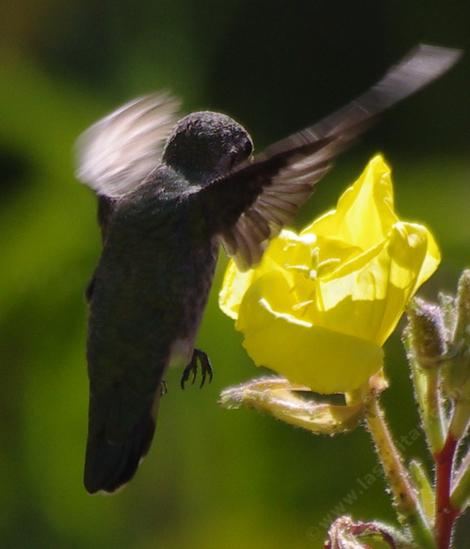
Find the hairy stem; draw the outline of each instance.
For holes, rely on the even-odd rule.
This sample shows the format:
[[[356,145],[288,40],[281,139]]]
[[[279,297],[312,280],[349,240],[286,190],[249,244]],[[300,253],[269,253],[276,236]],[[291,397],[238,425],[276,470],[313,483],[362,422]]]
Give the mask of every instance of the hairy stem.
[[[449,549],[451,546],[452,534],[455,522],[461,512],[453,505],[450,498],[454,459],[458,441],[450,432],[443,447],[434,457],[436,464],[436,519],[435,532],[437,545],[438,549]]]
[[[452,534],[456,520],[460,516],[465,502],[459,502],[452,498],[452,485],[456,453],[459,443],[466,433],[470,414],[470,405],[465,401],[457,401],[454,407],[445,443],[442,449],[434,454],[436,465],[436,517],[435,534],[439,549],[447,549],[451,547]],[[460,486],[462,476],[459,472],[456,485]],[[461,466],[461,472],[465,467],[465,459]]]
[[[429,446],[433,454],[442,449],[444,442],[445,421],[443,407],[440,394],[440,373],[438,367],[423,367],[417,358],[413,346],[413,340],[411,336],[410,329],[403,339],[411,369],[414,388],[424,432]]]
[[[410,530],[415,541],[423,548],[435,548],[432,533],[422,510],[408,473],[398,449],[394,442],[378,400],[377,396],[372,396],[367,406],[366,415],[367,427],[371,435],[382,465],[384,473],[392,492],[394,502],[400,519]]]

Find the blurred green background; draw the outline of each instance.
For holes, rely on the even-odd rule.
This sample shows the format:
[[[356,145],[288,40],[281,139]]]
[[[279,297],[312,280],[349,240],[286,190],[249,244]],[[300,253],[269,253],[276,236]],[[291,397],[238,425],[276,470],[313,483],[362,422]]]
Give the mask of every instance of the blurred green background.
[[[370,85],[389,65],[419,41],[470,49],[468,2],[436,0],[407,2],[367,0],[362,2],[328,1],[235,0],[195,2],[190,0],[67,0],[5,0],[0,9],[0,361],[0,546],[7,548],[239,548],[320,548],[327,523],[337,514],[351,513],[357,518],[395,519],[380,475],[374,474],[375,457],[367,436],[362,430],[332,439],[318,438],[249,411],[224,411],[215,404],[221,389],[259,374],[245,354],[233,325],[217,308],[217,291],[226,261],[223,256],[197,344],[209,353],[217,373],[211,386],[180,391],[178,371],[168,373],[169,392],[161,404],[158,430],[151,452],[132,483],[114,497],[87,496],[81,483],[87,416],[87,382],[85,364],[86,308],[82,294],[101,250],[93,194],[74,180],[72,146],[77,134],[97,118],[131,97],[165,87],[183,98],[185,111],[206,108],[227,112],[250,129],[259,151],[266,144],[318,119]],[[438,289],[453,289],[459,271],[470,263],[469,56],[439,82],[395,108],[360,144],[342,158],[298,218],[299,225],[333,205],[340,192],[354,179],[373,153],[382,150],[394,168],[398,212],[406,219],[423,221],[432,228],[443,250],[443,265],[422,292],[432,297]],[[384,397],[397,438],[407,436],[406,453],[428,460],[422,439],[416,437],[417,418],[398,332],[387,344],[387,371],[393,385]],[[470,547],[469,517],[459,527],[457,547]]]

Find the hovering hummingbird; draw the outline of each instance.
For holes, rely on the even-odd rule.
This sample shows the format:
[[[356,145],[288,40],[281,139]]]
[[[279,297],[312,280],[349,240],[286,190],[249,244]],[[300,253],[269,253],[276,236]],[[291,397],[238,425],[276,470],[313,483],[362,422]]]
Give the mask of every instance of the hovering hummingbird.
[[[78,140],[78,178],[98,194],[98,219],[102,234],[103,251],[86,293],[89,306],[89,324],[87,353],[90,387],[89,426],[84,481],[87,492],[112,492],[130,480],[150,446],[155,430],[155,421],[167,368],[175,363],[184,366],[182,384],[201,367],[202,382],[213,372],[206,354],[194,348],[196,336],[211,285],[220,243],[243,271],[259,262],[268,241],[293,219],[298,209],[311,195],[315,185],[331,167],[333,159],[370,125],[380,112],[439,77],[455,63],[460,54],[457,50],[421,45],[390,70],[378,83],[345,107],[321,121],[270,146],[253,158],[253,142],[247,131],[230,117],[212,112],[199,112],[177,119],[178,101],[165,94],[150,95],[131,101],[90,127]]]

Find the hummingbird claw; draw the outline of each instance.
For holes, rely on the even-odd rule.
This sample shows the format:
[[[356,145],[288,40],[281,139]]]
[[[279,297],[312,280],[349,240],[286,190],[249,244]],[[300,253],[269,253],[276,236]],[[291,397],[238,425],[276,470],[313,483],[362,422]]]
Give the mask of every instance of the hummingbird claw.
[[[162,380],[160,386],[160,395],[163,396],[168,393],[168,388],[167,384],[165,380]]]
[[[189,374],[191,370],[192,366],[192,360],[191,363],[184,369],[183,374],[181,378],[180,385],[182,390],[186,389],[185,388],[185,384],[187,381],[189,377]]]
[[[201,369],[202,379],[201,378],[200,389],[204,386],[206,380],[206,376],[210,377],[209,378],[209,384],[213,378],[213,371],[211,363],[207,354],[201,351],[198,351],[199,355],[199,361]]]
[[[193,378],[192,383],[194,384],[195,377],[197,372],[197,355],[196,350],[194,350],[190,363],[186,366],[183,372],[180,383],[181,389],[184,390],[186,382],[187,382],[191,374],[193,374]]]
[[[192,384],[194,384],[197,376],[198,364],[201,371],[201,379],[200,388],[202,388],[206,381],[207,377],[209,378],[209,382],[211,382],[213,378],[213,370],[209,359],[206,353],[198,349],[194,349],[190,363],[186,367],[181,378],[181,388],[184,390],[186,382],[192,374]]]
[[[206,371],[203,369],[202,368],[201,382],[199,387],[202,388],[204,386],[206,378]]]

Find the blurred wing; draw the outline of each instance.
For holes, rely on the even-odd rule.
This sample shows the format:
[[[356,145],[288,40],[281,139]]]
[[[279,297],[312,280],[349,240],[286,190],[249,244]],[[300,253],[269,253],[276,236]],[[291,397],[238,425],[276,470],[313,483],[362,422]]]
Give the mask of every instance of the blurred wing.
[[[167,94],[152,94],[131,101],[97,122],[84,132],[77,141],[77,178],[90,187],[98,194],[117,199],[135,189],[157,164],[160,159],[166,138],[177,120],[179,101]]]
[[[234,258],[240,270],[246,270],[259,261],[269,239],[278,233],[282,226],[291,222],[300,206],[310,197],[316,184],[331,167],[333,159],[372,123],[379,113],[423,87],[444,73],[457,61],[461,52],[457,50],[421,45],[415,49],[397,65],[391,68],[377,84],[346,106],[312,126],[272,145],[250,162],[244,162],[228,175],[214,181],[202,191],[204,205],[214,224],[213,230],[219,233],[226,251]],[[217,219],[217,204],[224,204],[224,218]],[[226,208],[228,203],[232,207],[227,215]]]

